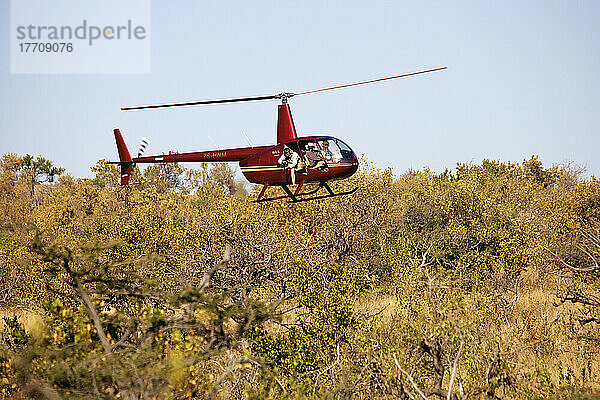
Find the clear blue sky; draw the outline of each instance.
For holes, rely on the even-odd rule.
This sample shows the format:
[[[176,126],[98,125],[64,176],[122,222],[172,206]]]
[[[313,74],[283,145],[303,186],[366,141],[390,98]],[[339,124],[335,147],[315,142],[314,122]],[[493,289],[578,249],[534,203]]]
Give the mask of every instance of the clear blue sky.
[[[42,154],[77,177],[91,176],[90,167],[99,159],[117,159],[112,129],[120,127],[132,152],[136,152],[141,135],[151,138],[148,153],[212,149],[210,135],[221,148],[247,145],[242,130],[258,145],[275,142],[276,101],[151,111],[122,112],[120,106],[302,91],[338,83],[350,82],[448,65],[445,71],[384,83],[294,98],[290,103],[299,135],[326,133],[341,138],[380,167],[392,166],[396,173],[426,166],[437,171],[455,167],[457,162],[479,162],[485,158],[518,161],[537,153],[546,165],[568,161],[587,167],[587,175],[600,176],[600,77],[600,1],[536,1],[454,1],[437,2],[377,1],[345,2],[289,1],[152,1],[152,73],[133,75],[18,75],[10,73],[9,39],[10,13],[8,0],[0,3],[0,152]]]

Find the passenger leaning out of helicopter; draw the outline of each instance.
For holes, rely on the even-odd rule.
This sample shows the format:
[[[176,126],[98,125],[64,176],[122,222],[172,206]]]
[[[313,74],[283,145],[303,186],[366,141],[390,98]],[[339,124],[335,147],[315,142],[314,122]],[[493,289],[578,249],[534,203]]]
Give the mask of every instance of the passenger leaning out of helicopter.
[[[322,156],[315,146],[315,143],[310,142],[306,144],[304,155],[306,159],[307,168],[311,168],[321,170],[327,170],[326,164]]]
[[[296,177],[295,179],[296,172],[301,172],[299,171],[305,170],[306,166],[298,154],[290,149],[289,147],[285,146],[283,152],[282,156],[278,160],[278,165],[285,168],[290,170],[291,177],[293,186],[296,184]]]

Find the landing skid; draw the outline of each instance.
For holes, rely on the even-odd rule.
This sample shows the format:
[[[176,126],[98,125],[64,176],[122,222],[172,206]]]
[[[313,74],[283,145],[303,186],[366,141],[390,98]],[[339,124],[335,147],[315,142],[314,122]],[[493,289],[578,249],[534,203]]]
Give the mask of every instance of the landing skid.
[[[315,189],[304,193],[299,193],[302,186],[301,185],[297,188],[295,194],[290,190],[286,184],[281,186],[287,195],[268,198],[262,198],[268,186],[269,185],[265,185],[258,197],[254,202],[258,203],[289,198],[291,203],[295,203],[341,196],[353,194],[358,188],[355,188],[349,191],[337,193],[333,192],[333,191],[326,182],[320,182],[319,186]],[[329,194],[311,197],[306,197],[318,192],[323,186]]]

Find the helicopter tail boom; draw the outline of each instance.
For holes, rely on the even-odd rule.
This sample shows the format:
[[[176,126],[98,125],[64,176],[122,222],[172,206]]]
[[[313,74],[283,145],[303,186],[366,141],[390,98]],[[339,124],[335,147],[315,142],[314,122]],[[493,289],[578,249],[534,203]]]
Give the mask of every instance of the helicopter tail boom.
[[[121,180],[121,185],[128,185],[132,169],[135,164],[148,163],[165,163],[188,162],[237,162],[273,147],[269,145],[241,148],[222,149],[209,151],[182,153],[173,153],[157,155],[143,156],[132,158],[119,129],[114,129],[114,133],[119,157],[119,162],[109,162],[112,164],[117,164],[120,166]]]
[[[271,146],[256,146],[258,147],[237,148],[195,152],[181,153],[173,153],[158,155],[145,156],[133,159],[133,163],[157,163],[180,162],[237,162],[245,159],[255,154],[270,148]]]

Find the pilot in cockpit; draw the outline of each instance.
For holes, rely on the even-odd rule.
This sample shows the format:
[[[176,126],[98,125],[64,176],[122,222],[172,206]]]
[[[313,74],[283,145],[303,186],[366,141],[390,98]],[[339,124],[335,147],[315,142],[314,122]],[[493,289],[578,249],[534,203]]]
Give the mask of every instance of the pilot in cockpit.
[[[325,141],[321,142],[321,146],[323,155],[326,161],[332,162],[333,160],[333,155],[329,147],[329,143],[326,139]]]

